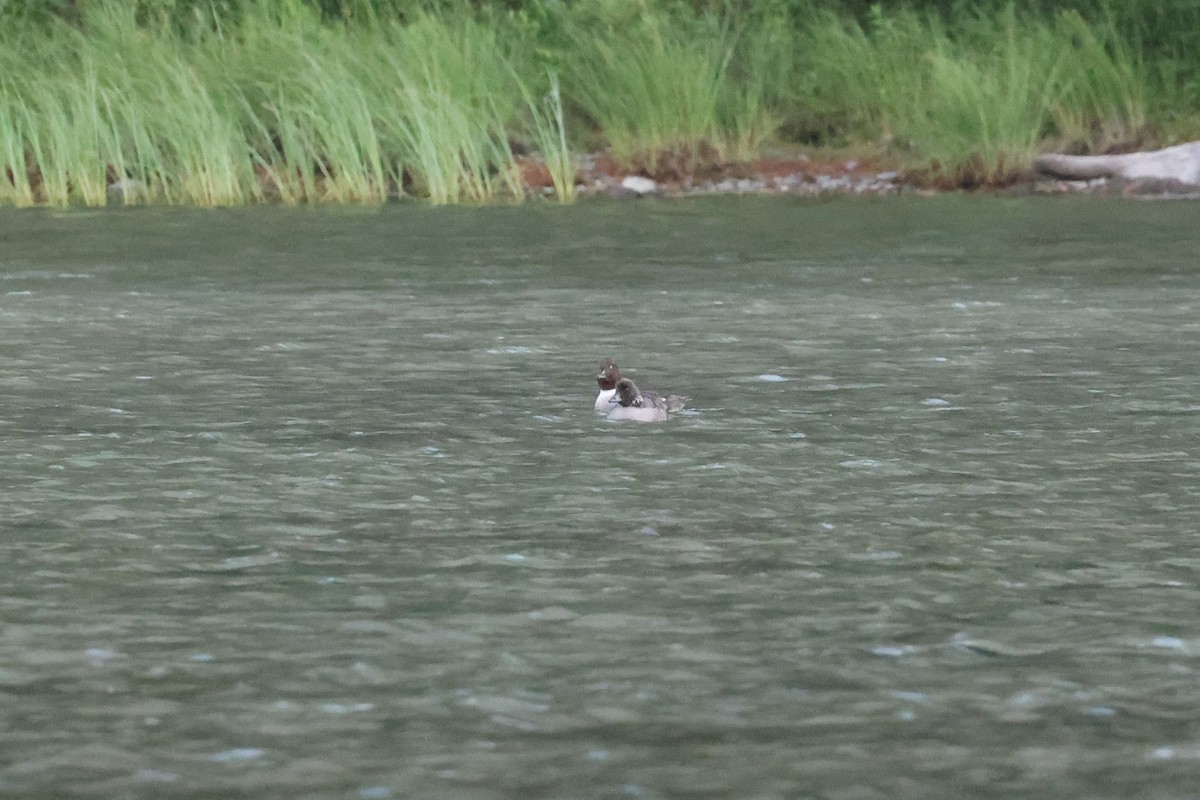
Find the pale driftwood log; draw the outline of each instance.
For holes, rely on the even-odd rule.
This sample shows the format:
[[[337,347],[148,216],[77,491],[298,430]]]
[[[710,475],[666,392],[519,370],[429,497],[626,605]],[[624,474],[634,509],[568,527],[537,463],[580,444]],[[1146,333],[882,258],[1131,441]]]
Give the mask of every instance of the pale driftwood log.
[[[1200,142],[1191,142],[1160,150],[1116,155],[1078,156],[1059,154],[1045,154],[1034,160],[1033,169],[1056,179],[1083,180],[1106,177],[1114,177],[1129,180],[1172,180],[1187,184],[1200,185]]]

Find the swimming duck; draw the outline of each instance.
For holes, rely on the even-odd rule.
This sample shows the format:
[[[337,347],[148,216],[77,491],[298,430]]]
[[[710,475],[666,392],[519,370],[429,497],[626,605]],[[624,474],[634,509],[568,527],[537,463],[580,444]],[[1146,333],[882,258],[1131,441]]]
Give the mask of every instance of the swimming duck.
[[[610,357],[606,357],[601,360],[597,381],[600,389],[594,404],[594,408],[597,412],[606,413],[610,411],[614,404],[618,402],[616,387],[622,376],[616,361]],[[671,413],[682,411],[689,397],[671,394],[665,396],[666,408]]]
[[[622,378],[617,381],[611,408],[607,415],[608,420],[631,420],[641,422],[658,422],[667,420],[669,407],[668,399],[649,392],[641,393],[631,379]]]
[[[595,411],[604,413],[608,412],[615,401],[616,385],[621,378],[620,370],[615,360],[610,357],[604,357],[600,363],[600,370],[596,377],[600,390],[594,405]]]

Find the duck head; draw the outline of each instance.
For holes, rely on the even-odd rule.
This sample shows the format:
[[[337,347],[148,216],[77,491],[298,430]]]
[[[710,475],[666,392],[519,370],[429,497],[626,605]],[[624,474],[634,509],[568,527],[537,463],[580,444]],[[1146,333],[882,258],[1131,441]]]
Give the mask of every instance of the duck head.
[[[627,378],[621,378],[615,383],[616,393],[612,401],[626,407],[641,407],[643,403],[643,399],[639,391],[633,381]]]
[[[609,357],[601,359],[599,371],[596,377],[600,389],[604,391],[613,390],[621,378],[620,370],[615,360]]]

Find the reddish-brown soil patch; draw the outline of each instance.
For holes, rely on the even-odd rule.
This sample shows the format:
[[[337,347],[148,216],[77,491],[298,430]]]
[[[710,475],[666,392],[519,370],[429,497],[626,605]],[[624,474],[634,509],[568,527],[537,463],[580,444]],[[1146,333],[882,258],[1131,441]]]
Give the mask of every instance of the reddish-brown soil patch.
[[[541,160],[526,156],[518,156],[514,159],[520,172],[521,181],[527,190],[539,191],[546,188],[552,188],[554,184],[549,168]]]

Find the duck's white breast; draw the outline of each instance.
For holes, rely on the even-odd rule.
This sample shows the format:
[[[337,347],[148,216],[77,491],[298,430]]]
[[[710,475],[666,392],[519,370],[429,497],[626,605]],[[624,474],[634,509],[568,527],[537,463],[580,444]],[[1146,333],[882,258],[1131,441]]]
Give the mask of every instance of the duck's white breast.
[[[601,390],[596,399],[594,406],[595,410],[601,412],[607,412],[611,407],[616,394],[616,388],[609,390]]]

